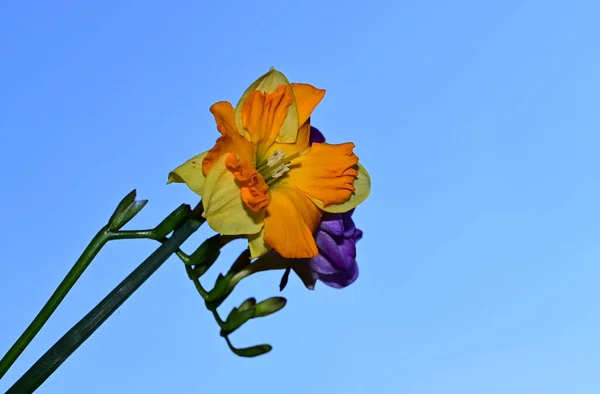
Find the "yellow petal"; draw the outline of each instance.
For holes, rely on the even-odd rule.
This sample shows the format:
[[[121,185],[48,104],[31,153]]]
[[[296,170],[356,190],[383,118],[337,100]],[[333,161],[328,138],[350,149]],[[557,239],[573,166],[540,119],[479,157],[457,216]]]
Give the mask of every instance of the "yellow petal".
[[[169,173],[167,184],[174,183],[185,183],[193,191],[202,197],[206,178],[202,169],[202,163],[205,157],[209,153],[207,151],[190,159]]]
[[[357,165],[358,174],[353,183],[355,190],[347,201],[343,203],[324,206],[323,202],[313,197],[307,196],[322,210],[331,213],[344,213],[354,208],[364,201],[369,196],[371,188],[371,182],[370,177],[366,169],[359,163]]]
[[[283,149],[286,155],[287,156],[291,156],[297,153],[305,150],[309,147],[311,126],[309,121],[306,121],[300,128],[298,132],[297,138],[295,143],[285,144],[276,142],[272,144],[264,154],[267,157],[269,157],[275,152],[273,151]]]
[[[259,233],[252,235],[248,235],[248,243],[252,259],[257,258],[265,254],[272,249],[265,243],[264,238],[264,226]]]
[[[235,120],[237,131],[249,141],[252,140],[248,131],[244,129],[242,121],[242,110],[247,99],[254,91],[258,91],[266,93],[276,93],[280,85],[285,85],[291,89],[291,84],[283,73],[271,68],[271,70],[256,80],[244,93],[238,103],[235,110]],[[297,105],[295,101],[288,107],[288,112],[283,122],[279,132],[276,138],[276,142],[290,143],[294,143],[297,137],[297,133],[300,125],[298,115]]]
[[[214,164],[206,177],[202,202],[204,207],[204,215],[209,225],[213,230],[224,235],[240,235],[255,234],[259,232],[263,226],[264,212],[253,212],[247,208],[241,197],[241,191],[232,172],[227,169],[225,161],[229,154],[225,154],[218,160]]]

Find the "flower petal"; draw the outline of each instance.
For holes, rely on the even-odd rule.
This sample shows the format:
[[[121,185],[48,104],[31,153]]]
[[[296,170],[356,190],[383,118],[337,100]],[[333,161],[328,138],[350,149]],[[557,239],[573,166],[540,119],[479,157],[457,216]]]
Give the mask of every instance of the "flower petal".
[[[240,160],[235,154],[229,154],[225,160],[225,164],[229,171],[232,172],[240,187],[242,199],[248,208],[254,212],[258,212],[267,206],[270,200],[269,189],[262,176],[247,160]]]
[[[358,264],[354,261],[352,265],[346,270],[339,271],[335,273],[329,274],[317,274],[319,280],[323,283],[330,287],[338,289],[346,287],[355,282],[359,275],[359,271]]]
[[[348,200],[340,204],[325,205],[322,201],[309,194],[309,198],[323,211],[331,213],[344,213],[354,208],[364,201],[369,196],[371,188],[371,182],[370,177],[366,169],[359,163],[357,165],[358,174],[355,179],[353,185],[355,189]]]
[[[310,135],[309,144],[311,145],[316,142],[318,143],[322,143],[326,142],[326,139],[322,133],[316,128],[311,126],[310,131]]]
[[[350,238],[354,236],[357,230],[354,223],[352,216],[354,209],[355,208],[343,213],[340,215],[344,230],[343,232],[343,236],[347,238]]]
[[[332,274],[337,273],[340,269],[332,264],[333,263],[320,253],[320,254],[311,259],[310,259],[312,270],[319,275]]]
[[[352,238],[355,243],[361,240],[363,236],[363,231],[359,229],[356,229],[356,230],[353,237]]]
[[[325,258],[331,265],[337,269],[347,269],[356,257],[356,246],[354,240],[335,237],[332,237],[328,234],[324,232],[318,232],[316,239],[317,246],[319,250],[319,255]],[[321,272],[325,274],[329,272]]]
[[[276,140],[280,132],[289,111],[290,105],[295,101],[290,87],[282,84],[272,93],[267,93],[259,91],[255,91],[250,94],[246,100],[242,108],[242,125],[245,131],[249,134],[250,140],[257,149],[257,155],[258,159],[267,160],[265,153]]]
[[[241,191],[232,172],[227,169],[225,162],[229,154],[225,154],[215,162],[206,178],[202,203],[204,207],[204,215],[210,227],[215,231],[224,235],[238,235],[255,234],[259,232],[263,226],[264,212],[253,212],[247,208],[241,197]]]
[[[237,133],[235,126],[234,115],[234,110],[230,103],[222,101],[211,106],[210,111],[214,115],[217,127],[222,136],[218,138],[215,145],[208,153],[203,162],[203,168],[204,174],[208,174],[211,168],[218,159],[225,153],[234,153],[240,158],[254,165],[255,157],[252,144]]]
[[[257,258],[264,255],[272,249],[264,242],[264,226],[260,232],[248,236],[248,243],[250,254],[251,259]]]
[[[206,178],[202,169],[202,163],[208,152],[201,153],[203,154],[198,155],[187,161],[169,173],[167,184],[174,183],[185,183],[193,191],[202,197]]]
[[[290,156],[298,152],[301,152],[305,150],[310,146],[309,141],[311,134],[311,129],[310,124],[311,123],[307,122],[302,125],[298,131],[296,142],[288,144],[275,142],[271,146],[264,154],[264,156],[268,157],[272,155],[275,150],[283,149],[286,156]]]
[[[246,102],[255,91],[270,94],[279,91],[281,84],[284,88],[289,88],[292,95],[292,100],[287,108],[286,113],[275,139],[277,142],[292,143],[296,141],[298,129],[301,124],[298,119],[298,111],[296,102],[291,91],[291,86],[285,75],[271,67],[271,70],[256,80],[244,93],[238,103],[235,110],[235,120],[237,131],[249,141],[252,141],[250,131],[245,128],[243,122],[243,113]]]
[[[221,101],[214,104],[210,107],[210,111],[213,115],[215,119],[217,126],[218,131],[223,135],[234,135],[238,134],[236,127],[235,120],[235,110],[229,102],[225,101]]]
[[[318,226],[321,218],[321,212],[304,194],[292,188],[276,188],[271,191],[271,201],[266,210],[267,214],[265,218],[265,242],[281,255],[287,258],[309,258],[317,255],[318,251],[313,234]]]
[[[336,214],[327,213],[323,214],[321,222],[319,226],[319,230],[327,233],[333,236],[340,236],[344,235],[345,231],[344,222],[341,214]]]
[[[283,178],[280,183],[298,188],[314,199],[320,200],[322,206],[345,203],[350,197],[355,189],[353,184],[358,173],[355,167],[358,162],[358,157],[352,152],[354,144],[350,143],[341,144],[315,143],[310,147],[308,151],[292,161],[287,177]]]
[[[310,117],[314,110],[323,98],[326,92],[324,89],[319,89],[309,84],[299,83],[292,83],[291,85],[296,101],[298,113],[298,119],[299,125],[304,124]]]

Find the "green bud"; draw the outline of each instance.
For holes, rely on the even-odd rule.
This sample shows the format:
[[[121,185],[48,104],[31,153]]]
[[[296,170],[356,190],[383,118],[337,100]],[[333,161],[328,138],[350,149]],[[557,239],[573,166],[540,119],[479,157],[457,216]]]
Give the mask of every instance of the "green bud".
[[[290,268],[287,268],[284,273],[281,279],[279,287],[280,291],[283,291],[284,289],[287,285],[289,278],[289,277],[291,270]]]
[[[190,264],[198,266],[207,266],[206,270],[216,261],[220,254],[221,242],[222,235],[218,234],[205,240],[190,256]]]
[[[257,304],[254,308],[254,317],[262,317],[267,316],[280,310],[285,306],[287,301],[284,297],[272,297],[261,302]]]
[[[183,204],[180,206],[165,218],[154,230],[155,235],[156,239],[162,239],[172,232],[188,217],[191,207],[187,204]]]
[[[214,263],[218,258],[220,254],[220,251],[215,251],[212,255],[206,256],[199,262],[201,263],[196,263],[192,260],[190,260],[190,265],[192,264],[196,264],[193,269],[199,279]]]
[[[249,265],[251,261],[250,255],[250,251],[251,250],[247,249],[240,254],[236,260],[232,265],[229,271],[229,273],[238,273]]]
[[[146,200],[135,201],[136,193],[135,189],[122,199],[110,219],[109,218],[108,227],[109,231],[116,231],[120,229],[132,219],[136,215],[141,211],[148,201]]]
[[[238,310],[242,311],[253,308],[256,304],[256,299],[253,297],[251,297],[244,301],[238,308]]]
[[[258,345],[246,348],[235,348],[231,345],[230,348],[236,355],[243,357],[256,357],[267,353],[272,350],[272,346],[267,344],[261,344],[263,345]]]
[[[221,336],[226,336],[230,334],[236,330],[253,317],[254,312],[252,308],[244,310],[241,310],[237,308],[233,308],[222,327],[221,332]]]
[[[218,307],[225,299],[229,295],[231,291],[229,288],[229,283],[233,274],[228,274],[224,276],[221,274],[219,274],[216,281],[214,288],[210,291],[207,298],[205,302],[208,308],[211,309]]]

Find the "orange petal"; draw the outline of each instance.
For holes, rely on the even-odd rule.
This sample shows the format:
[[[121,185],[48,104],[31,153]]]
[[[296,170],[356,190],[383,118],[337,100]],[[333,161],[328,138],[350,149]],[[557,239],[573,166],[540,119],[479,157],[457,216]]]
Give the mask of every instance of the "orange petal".
[[[254,163],[253,149],[252,144],[241,136],[236,130],[234,118],[234,109],[230,103],[223,101],[213,105],[210,109],[214,116],[217,124],[217,129],[221,132],[222,136],[218,138],[215,145],[207,154],[203,161],[202,166],[204,174],[208,173],[216,161],[223,155],[227,153],[234,153],[241,158],[250,162]]]
[[[326,92],[325,90],[316,88],[310,84],[296,83],[291,83],[292,89],[295,97],[298,113],[298,121],[299,125],[304,124],[309,118],[314,110],[323,98]]]
[[[291,162],[290,169],[286,177],[280,181],[281,186],[292,186],[301,190],[310,196],[322,201],[325,207],[334,204],[341,204],[350,198],[355,189],[353,184],[358,173],[356,166],[359,158],[353,153],[354,143],[337,144],[319,143],[314,143],[307,152]]]
[[[225,159],[225,164],[227,168],[234,176],[241,186],[241,195],[242,199],[248,208],[254,212],[259,212],[269,204],[270,199],[269,188],[262,176],[248,161],[239,159],[236,155],[231,154]]]
[[[210,111],[213,115],[217,124],[217,128],[220,133],[224,135],[238,134],[235,123],[234,117],[235,111],[231,103],[226,101],[222,101],[214,104],[210,107]]]
[[[297,190],[290,188],[279,188],[271,191],[271,202],[267,207],[265,220],[264,235],[265,243],[271,247],[282,256],[288,258],[309,258],[314,257],[319,253],[313,235],[320,222],[322,214],[310,199]]]
[[[243,127],[249,134],[251,142],[258,146],[257,156],[262,159],[266,151],[275,141],[288,114],[288,110],[294,99],[293,93],[289,86],[281,84],[274,93],[261,92],[257,90],[251,93],[243,104],[241,118]]]
[[[260,77],[248,87],[238,102],[235,111],[235,122],[239,133],[247,139],[252,141],[250,134],[243,125],[242,116],[243,109],[250,95],[257,91],[267,94],[272,94],[277,92],[283,84],[287,90],[289,90],[292,97],[292,101],[287,110],[287,113],[275,138],[276,142],[288,143],[292,143],[296,141],[298,129],[301,125],[298,121],[298,114],[295,101],[293,97],[292,89],[288,79],[280,72],[271,67],[270,71]]]

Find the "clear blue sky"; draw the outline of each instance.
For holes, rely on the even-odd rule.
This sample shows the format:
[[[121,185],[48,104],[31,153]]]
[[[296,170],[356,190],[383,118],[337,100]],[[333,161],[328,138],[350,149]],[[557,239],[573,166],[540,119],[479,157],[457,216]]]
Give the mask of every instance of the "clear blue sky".
[[[208,106],[219,100],[236,101],[249,83],[275,65],[293,81],[306,82],[329,91],[312,118],[331,142],[355,141],[357,154],[373,176],[372,194],[354,215],[365,236],[357,246],[361,274],[355,285],[340,291],[321,286],[309,293],[294,276],[284,294],[290,300],[283,312],[249,324],[232,337],[239,346],[267,342],[275,346],[271,354],[257,359],[241,359],[231,355],[178,260],[170,260],[42,386],[38,393],[249,393],[572,394],[600,392],[600,178],[600,50],[600,4],[596,1],[315,1],[293,2],[117,1],[3,1],[0,5],[0,165],[2,189],[0,196],[0,353],[4,353],[37,312],[123,195],[133,188],[151,201],[129,228],[151,227],[182,202],[196,203],[195,195],[181,185],[165,185],[168,171],[213,144],[217,134]],[[0,383],[2,393],[19,375],[157,246],[146,240],[108,244],[42,332]],[[224,310],[252,295],[260,299],[278,294],[279,275],[264,274],[241,284]],[[245,247],[241,241],[230,245],[217,266],[221,271]],[[187,250],[212,233],[205,228],[186,245]]]

